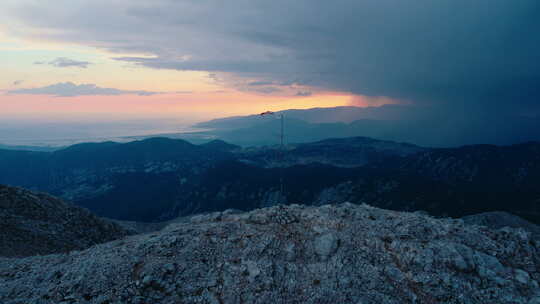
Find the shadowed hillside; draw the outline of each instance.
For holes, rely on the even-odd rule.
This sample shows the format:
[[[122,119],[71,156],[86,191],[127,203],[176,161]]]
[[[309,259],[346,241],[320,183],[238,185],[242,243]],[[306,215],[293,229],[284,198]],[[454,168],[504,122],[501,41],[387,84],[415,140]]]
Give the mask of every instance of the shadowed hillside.
[[[64,202],[47,194],[32,192],[19,188],[8,187],[0,185],[0,256],[9,257],[17,257],[35,255],[41,255],[85,249],[96,244],[106,242],[123,237],[132,233],[111,221],[97,217],[86,210]]]

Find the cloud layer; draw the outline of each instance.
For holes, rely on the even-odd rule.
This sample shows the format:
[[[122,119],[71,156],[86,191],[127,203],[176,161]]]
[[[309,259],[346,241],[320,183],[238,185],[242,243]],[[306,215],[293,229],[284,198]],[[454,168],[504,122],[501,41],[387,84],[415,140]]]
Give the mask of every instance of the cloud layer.
[[[63,57],[60,57],[48,63],[53,66],[62,68],[65,67],[73,67],[86,68],[92,63],[85,61],[79,61]]]
[[[506,0],[429,0],[407,1],[383,0],[348,0],[338,1],[286,0],[262,1],[242,0],[225,2],[220,0],[192,1],[154,0],[151,5],[141,1],[122,0],[110,1],[101,0],[81,1],[76,5],[67,0],[60,0],[51,5],[44,2],[21,0],[7,0],[9,4],[3,12],[7,25],[20,35],[97,47],[121,54],[142,54],[151,56],[120,56],[116,59],[156,69],[201,70],[251,79],[244,89],[277,92],[271,84],[279,83],[350,92],[370,96],[385,96],[415,104],[435,106],[458,115],[475,115],[479,113],[540,115],[540,37],[535,29],[540,28],[540,2],[533,0],[510,1]]]
[[[64,57],[59,57],[49,62],[40,61],[34,62],[34,64],[39,65],[43,65],[47,64],[52,66],[61,68],[72,67],[87,68],[87,66],[93,63],[86,61],[80,61],[71,59]]]
[[[91,96],[92,95],[125,95],[129,94],[131,95],[148,96],[158,94],[158,92],[142,91],[137,91],[123,90],[112,88],[107,88],[99,87],[94,84],[80,84],[78,85],[71,82],[64,82],[42,87],[34,88],[27,88],[8,91],[8,94],[18,94],[41,95],[51,95],[59,97]]]

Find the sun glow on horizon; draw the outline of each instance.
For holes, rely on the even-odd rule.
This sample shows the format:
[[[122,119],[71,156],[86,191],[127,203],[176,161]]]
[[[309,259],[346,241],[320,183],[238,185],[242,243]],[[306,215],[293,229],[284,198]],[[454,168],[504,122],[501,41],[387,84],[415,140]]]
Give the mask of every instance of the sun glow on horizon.
[[[99,121],[102,116],[117,119],[146,118],[188,117],[198,121],[226,116],[255,114],[267,110],[276,111],[290,109],[303,109],[319,107],[349,106],[352,99],[351,95],[330,93],[324,93],[303,97],[263,96],[230,90],[222,92],[168,93],[149,96],[126,95],[112,96],[93,96],[59,97],[44,95],[1,95],[2,111],[1,116],[39,117],[44,118],[48,116],[55,119],[78,117],[94,118]]]

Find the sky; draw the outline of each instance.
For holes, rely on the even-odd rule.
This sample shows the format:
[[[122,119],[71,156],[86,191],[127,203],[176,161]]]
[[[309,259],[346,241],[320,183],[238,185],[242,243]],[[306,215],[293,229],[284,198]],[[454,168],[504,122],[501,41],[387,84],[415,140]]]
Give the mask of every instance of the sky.
[[[218,117],[292,108],[326,107],[347,105],[372,106],[394,103],[420,107],[426,121],[442,121],[455,128],[473,121],[508,121],[540,118],[540,3],[536,0],[438,0],[346,0],[332,1],[310,0],[234,0],[230,1],[214,0],[58,0],[54,1],[24,0],[1,0],[0,10],[0,119],[14,121],[82,121],[152,119],[178,119],[189,122]]]
[[[50,5],[39,1],[7,1],[0,3],[0,72],[0,117],[6,120],[80,121],[178,118],[189,123],[221,116],[249,114],[270,110],[348,105],[359,98],[349,91],[312,86],[291,79],[286,81],[264,79],[265,71],[239,73],[206,65],[203,61],[220,61],[225,65],[251,61],[252,56],[263,58],[273,56],[272,47],[260,46],[220,32],[216,25],[191,23],[205,15],[218,13],[219,2],[201,5],[196,2],[145,1],[57,1]],[[173,60],[158,67],[141,60]],[[360,96],[368,106],[380,103],[376,99]],[[193,63],[199,67],[175,67],[177,62]],[[175,20],[161,20],[160,14]],[[169,15],[173,10],[177,13],[176,17]]]

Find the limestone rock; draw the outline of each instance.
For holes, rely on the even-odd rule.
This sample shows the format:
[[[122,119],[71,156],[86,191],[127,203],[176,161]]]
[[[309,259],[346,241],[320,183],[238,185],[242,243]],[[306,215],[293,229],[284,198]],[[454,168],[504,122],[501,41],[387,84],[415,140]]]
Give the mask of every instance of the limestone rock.
[[[0,258],[0,304],[38,303],[269,303],[539,303],[540,250],[527,233],[516,229],[493,230],[483,226],[465,225],[462,220],[436,219],[423,214],[388,211],[364,205],[343,204],[323,207],[279,206],[242,213],[217,213],[171,224],[161,231],[132,236],[71,253],[13,259]]]

